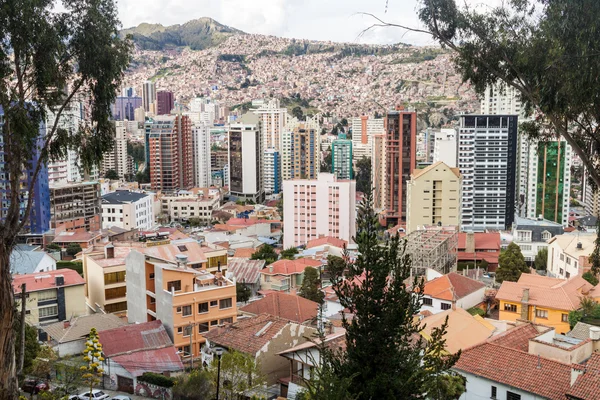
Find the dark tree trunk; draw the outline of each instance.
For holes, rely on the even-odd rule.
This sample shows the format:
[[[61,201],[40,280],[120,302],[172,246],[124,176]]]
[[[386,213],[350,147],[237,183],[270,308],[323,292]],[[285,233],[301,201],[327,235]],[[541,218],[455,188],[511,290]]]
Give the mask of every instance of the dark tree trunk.
[[[1,240],[0,245],[0,346],[0,400],[17,399],[18,393],[16,375],[15,352],[15,339],[13,326],[14,320],[14,300],[12,284],[12,278],[9,263],[12,246],[7,246],[5,242]]]

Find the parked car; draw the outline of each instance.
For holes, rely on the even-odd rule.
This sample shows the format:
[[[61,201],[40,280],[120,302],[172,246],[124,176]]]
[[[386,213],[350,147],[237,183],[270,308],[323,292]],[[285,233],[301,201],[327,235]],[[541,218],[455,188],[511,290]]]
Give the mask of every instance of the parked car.
[[[102,391],[98,389],[94,389],[90,392],[86,392],[82,393],[78,396],[80,400],[105,400],[110,399],[109,395],[106,394]]]
[[[112,396],[112,400],[131,400],[131,398],[127,396],[123,395],[118,395],[113,397]]]
[[[46,391],[50,390],[50,386],[48,382],[38,380],[34,379],[26,379],[21,386],[21,390],[27,393],[36,394],[42,391]]]

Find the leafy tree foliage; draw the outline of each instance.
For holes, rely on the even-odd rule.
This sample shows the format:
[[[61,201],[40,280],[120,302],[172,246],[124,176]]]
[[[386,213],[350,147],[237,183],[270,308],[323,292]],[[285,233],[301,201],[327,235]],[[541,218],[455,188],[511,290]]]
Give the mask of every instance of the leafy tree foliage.
[[[504,252],[501,253],[499,257],[499,266],[496,272],[496,281],[500,283],[504,281],[511,281],[515,282],[518,280],[522,273],[528,273],[529,269],[522,254],[519,246],[515,243],[511,243]]]
[[[40,348],[37,329],[27,324],[25,325],[25,352],[23,370],[26,374],[30,372],[33,364],[33,361],[37,356],[40,350]],[[16,318],[14,323],[13,330],[16,336],[15,345],[15,353],[19,355],[21,347],[21,323],[20,318]]]
[[[134,163],[140,165],[145,162],[145,158],[146,154],[145,151],[145,147],[143,143],[133,142],[127,142],[127,154],[133,157]]]
[[[48,0],[4,0],[0,9],[0,107],[3,116],[2,140],[4,152],[11,155],[4,158],[4,170],[7,177],[7,203],[6,216],[0,223],[0,361],[0,400],[17,394],[17,385],[15,373],[14,336],[11,326],[14,322],[13,299],[9,261],[16,235],[29,225],[33,196],[28,196],[24,211],[21,210],[23,192],[33,193],[42,166],[50,160],[64,158],[68,149],[77,150],[83,168],[87,169],[100,163],[103,153],[113,145],[114,124],[110,122],[111,106],[121,85],[123,74],[129,63],[130,42],[121,38],[118,33],[120,25],[114,0],[62,0],[60,10],[55,9],[55,2]],[[78,128],[68,131],[59,124],[67,106],[75,100],[84,102],[89,119],[79,122]],[[21,190],[22,170],[31,170],[25,189]],[[51,112],[56,121],[42,129]]]
[[[111,169],[106,172],[105,177],[107,179],[113,180],[117,180],[119,179],[119,175],[118,174],[116,171]]]
[[[54,364],[58,358],[56,352],[51,348],[47,346],[41,346],[37,356],[33,361],[31,370],[31,374],[37,377],[44,379],[50,375],[54,368]]]
[[[66,249],[67,254],[71,256],[75,256],[77,254],[82,251],[82,247],[77,243],[72,243],[67,246],[67,251]]]
[[[343,276],[346,265],[343,258],[338,256],[332,255],[328,255],[327,260],[327,264],[325,269],[325,273],[328,277],[335,276],[339,277]]]
[[[135,176],[136,183],[137,182],[141,184],[142,183],[150,183],[150,172],[148,168],[146,168],[141,172],[137,172]]]
[[[356,190],[360,192],[366,193],[371,191],[372,187],[371,170],[371,158],[363,156],[356,164]]]
[[[437,393],[435,381],[447,374],[461,354],[449,355],[444,351],[446,323],[432,332],[430,341],[425,341],[419,334],[422,328],[419,321],[413,317],[420,311],[424,283],[415,279],[412,284],[414,292],[408,290],[405,282],[411,275],[411,257],[405,253],[405,243],[397,236],[387,239],[385,243],[378,242],[378,219],[373,207],[372,194],[368,193],[358,208],[359,215],[357,219],[358,228],[355,240],[358,246],[359,257],[352,263],[346,261],[347,277],[337,274],[332,277],[334,290],[343,308],[347,308],[354,316],[350,321],[343,312],[342,326],[346,329],[346,351],[337,361],[326,358],[325,362],[331,362],[338,377],[352,379],[349,390],[360,399],[421,399]]]
[[[215,386],[208,371],[206,370],[193,370],[190,374],[186,375],[179,379],[173,389],[173,395],[176,400],[201,400],[214,398]]]
[[[590,271],[586,271],[582,276],[582,278],[589,282],[591,284],[595,286],[598,285],[599,281],[597,277]]]
[[[547,266],[548,253],[548,249],[545,247],[541,249],[540,249],[536,255],[534,261],[534,268],[537,270],[546,270]]]
[[[236,293],[237,301],[246,303],[250,298],[252,293],[250,289],[244,283],[240,282],[236,282]]]
[[[332,169],[332,153],[330,148],[329,150],[323,158],[321,162],[320,168],[320,172],[331,173]]]
[[[307,266],[304,271],[304,276],[303,280],[302,285],[298,293],[298,295],[307,299],[321,304],[324,298],[324,294],[321,290],[321,282],[318,270],[312,267]]]
[[[295,247],[291,247],[282,251],[281,251],[280,255],[282,259],[286,259],[291,260],[295,259],[295,254],[296,256],[299,252],[299,250]]]
[[[50,251],[61,251],[61,246],[55,243],[50,243],[50,244],[46,246],[46,249]]]
[[[250,258],[252,260],[265,260],[267,265],[272,263],[276,261],[280,257],[275,251],[273,247],[267,244],[264,244],[258,248],[258,250],[253,253]]]
[[[246,392],[253,391],[260,391],[266,384],[266,380],[263,374],[259,363],[250,355],[235,351],[228,351],[222,355],[221,360],[220,390],[221,398],[234,400],[243,397]],[[218,368],[216,356],[208,370],[211,379],[216,385],[218,372]]]

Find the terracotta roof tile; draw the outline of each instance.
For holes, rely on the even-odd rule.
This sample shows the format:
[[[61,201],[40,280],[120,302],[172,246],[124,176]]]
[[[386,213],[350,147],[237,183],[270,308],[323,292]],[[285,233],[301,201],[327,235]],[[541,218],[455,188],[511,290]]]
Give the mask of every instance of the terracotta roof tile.
[[[238,258],[248,258],[248,259],[259,249],[251,248],[240,248],[236,249],[233,257]]]
[[[570,396],[576,399],[600,399],[600,353],[594,352],[585,365],[583,374],[579,376],[571,388],[567,393]]]
[[[259,300],[253,302],[241,308],[240,311],[251,313],[256,315],[265,313],[300,323],[316,318],[318,310],[318,303],[312,301],[296,295],[278,292],[274,292]]]
[[[503,347],[510,348],[522,351],[527,352],[529,347],[529,340],[534,338],[540,335],[541,331],[546,331],[550,328],[532,324],[523,324],[490,339],[490,342]]]
[[[501,238],[499,232],[492,233],[480,232],[474,232],[475,246],[475,251],[488,250],[500,250],[501,246]],[[458,233],[458,249],[463,251],[466,247],[466,241],[467,233],[463,232]]]
[[[261,272],[262,274],[275,275],[282,274],[286,275],[302,273],[307,266],[315,267],[319,267],[323,264],[320,261],[312,259],[306,258],[301,258],[293,260],[280,260],[264,268]]]
[[[326,245],[330,245],[335,247],[342,248],[348,244],[345,240],[328,236],[310,240],[306,245],[307,249],[319,246]]]
[[[460,299],[486,286],[483,283],[453,272],[429,281],[424,284],[424,294],[439,299],[452,301]]]
[[[127,325],[127,322],[113,314],[91,314],[74,318],[65,326],[65,322],[58,322],[53,324],[42,326],[41,329],[47,333],[52,339],[58,343],[63,343],[82,339],[90,333],[91,328],[96,328],[98,332],[122,326]]]

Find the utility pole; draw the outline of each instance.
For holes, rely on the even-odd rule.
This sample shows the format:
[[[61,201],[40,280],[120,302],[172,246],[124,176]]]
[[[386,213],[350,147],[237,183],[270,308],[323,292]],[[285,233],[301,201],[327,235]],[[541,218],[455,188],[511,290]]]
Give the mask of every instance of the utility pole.
[[[193,371],[193,344],[192,339],[193,341],[194,328],[195,324],[190,324],[190,352],[191,368]]]
[[[19,361],[18,365],[17,374],[18,376],[22,375],[24,363],[25,341],[25,327],[26,321],[25,323],[26,309],[26,285],[24,282],[21,286],[21,343],[19,357]]]

